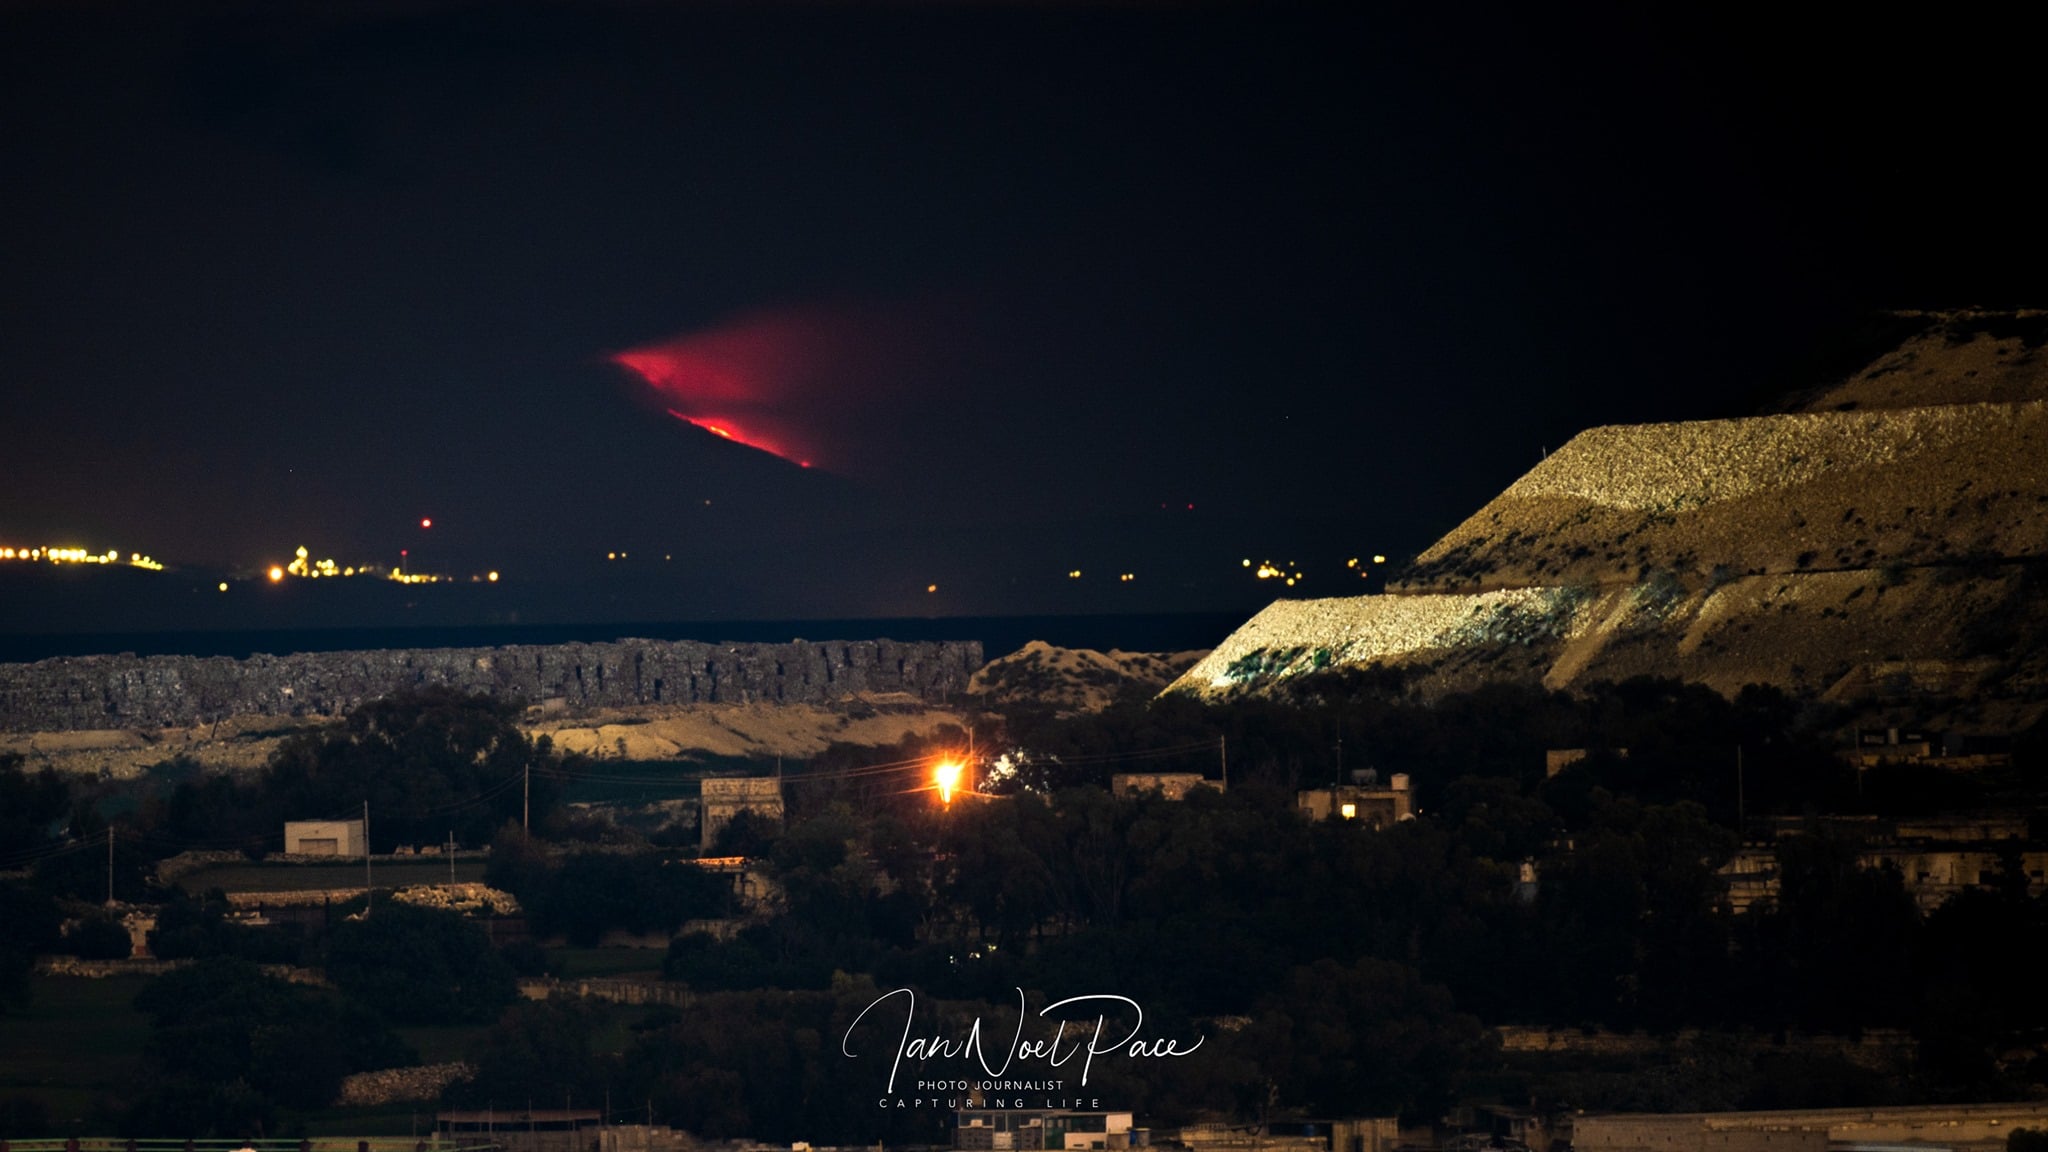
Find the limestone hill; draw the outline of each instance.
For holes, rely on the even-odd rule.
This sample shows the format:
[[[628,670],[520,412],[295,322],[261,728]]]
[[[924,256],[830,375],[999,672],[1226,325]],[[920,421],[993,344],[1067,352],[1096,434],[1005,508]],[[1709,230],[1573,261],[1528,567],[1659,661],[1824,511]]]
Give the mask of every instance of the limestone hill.
[[[1028,703],[1064,712],[1089,712],[1104,709],[1123,691],[1133,689],[1154,693],[1177,678],[1207,653],[1203,652],[1159,653],[1133,653],[1060,648],[1035,640],[1018,651],[987,664],[972,676],[968,691],[988,704],[1009,705]]]
[[[2048,311],[1974,311],[1900,312],[1887,317],[1905,337],[1898,345],[1838,383],[1788,397],[1783,411],[1823,411],[1913,408],[1948,404],[2048,400],[2048,357],[2041,350],[2048,342]]]
[[[1909,315],[1906,341],[1838,384],[1793,399],[1790,411],[1752,418],[1593,429],[1580,434],[1429,548],[1379,596],[1275,603],[1173,686],[1206,694],[1259,687],[1321,667],[1373,664],[1404,669],[1426,695],[1504,679],[1538,681],[1555,688],[1640,674],[1679,676],[1729,693],[1755,681],[1850,702],[1998,702],[2013,723],[2048,696],[2048,605],[2042,560],[2048,557],[2048,356],[2048,313],[1967,313]]]

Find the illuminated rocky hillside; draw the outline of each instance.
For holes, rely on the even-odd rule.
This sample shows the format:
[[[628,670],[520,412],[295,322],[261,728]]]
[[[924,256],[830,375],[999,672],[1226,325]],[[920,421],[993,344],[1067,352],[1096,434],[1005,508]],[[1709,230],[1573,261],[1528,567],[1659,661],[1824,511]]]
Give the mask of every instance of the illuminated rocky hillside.
[[[1062,648],[1034,640],[1020,650],[984,665],[972,678],[967,690],[985,704],[1006,706],[1033,705],[1068,713],[1101,711],[1120,695],[1132,691],[1150,695],[1176,679],[1207,653],[1199,651],[1168,653],[1138,653]]]
[[[1755,681],[1842,700],[1990,697],[2028,708],[2044,692],[2042,563],[2048,543],[2048,313],[1952,313],[1904,318],[1924,324],[1902,344],[1837,385],[1794,398],[1791,412],[1741,419],[1594,428],[1578,435],[1426,551],[1380,596],[1274,603],[1172,687],[1205,694],[1257,688],[1322,668],[1360,664],[1403,668],[1426,695],[1508,678],[1559,687],[1642,674],[1681,676],[1729,693]]]

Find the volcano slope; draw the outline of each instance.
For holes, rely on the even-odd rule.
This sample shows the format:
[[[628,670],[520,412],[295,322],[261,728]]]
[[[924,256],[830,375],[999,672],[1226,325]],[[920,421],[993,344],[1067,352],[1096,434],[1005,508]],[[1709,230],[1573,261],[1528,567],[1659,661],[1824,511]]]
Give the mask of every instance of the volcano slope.
[[[1388,667],[1423,698],[1508,680],[1559,688],[1644,675],[1676,677],[1731,694],[1754,682],[1849,705],[1908,705],[1924,724],[1944,710],[1948,719],[1986,728],[2031,723],[2048,692],[2048,336],[2048,313],[1898,313],[1912,335],[1841,383],[1794,398],[1783,412],[1748,418],[1592,429],[1581,433],[1428,549],[1382,595],[1273,603],[1167,689],[1210,696],[1263,691],[1322,668]]]

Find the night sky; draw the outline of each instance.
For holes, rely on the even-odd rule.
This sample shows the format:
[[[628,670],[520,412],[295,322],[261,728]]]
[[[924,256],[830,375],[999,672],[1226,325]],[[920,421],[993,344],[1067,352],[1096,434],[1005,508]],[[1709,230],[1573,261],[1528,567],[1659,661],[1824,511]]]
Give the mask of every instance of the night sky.
[[[175,569],[148,577],[187,596],[163,627],[250,625],[263,569],[303,544],[322,557],[507,577],[463,610],[478,620],[767,618],[1253,609],[1273,596],[1239,562],[1296,561],[1310,595],[1359,591],[1347,557],[1417,552],[1576,431],[1594,424],[1747,414],[1777,390],[1840,369],[1860,317],[1877,307],[2040,304],[2044,245],[2026,38],[1994,25],[1856,22],[1797,28],[1723,9],[1220,4],[65,4],[0,5],[0,542],[146,550]],[[138,627],[150,619],[81,608],[60,620],[15,576],[0,629]],[[351,599],[332,619],[407,620],[400,606]]]

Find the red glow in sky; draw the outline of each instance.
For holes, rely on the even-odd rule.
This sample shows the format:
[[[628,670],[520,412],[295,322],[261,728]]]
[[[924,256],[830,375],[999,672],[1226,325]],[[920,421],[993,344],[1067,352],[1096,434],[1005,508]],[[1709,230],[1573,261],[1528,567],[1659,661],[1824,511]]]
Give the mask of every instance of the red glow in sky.
[[[755,313],[716,328],[630,349],[610,357],[658,392],[669,415],[737,443],[755,448],[808,468],[815,459],[828,467],[845,464],[851,428],[848,418],[884,389],[887,362],[899,359],[901,343],[887,319],[816,308]]]

